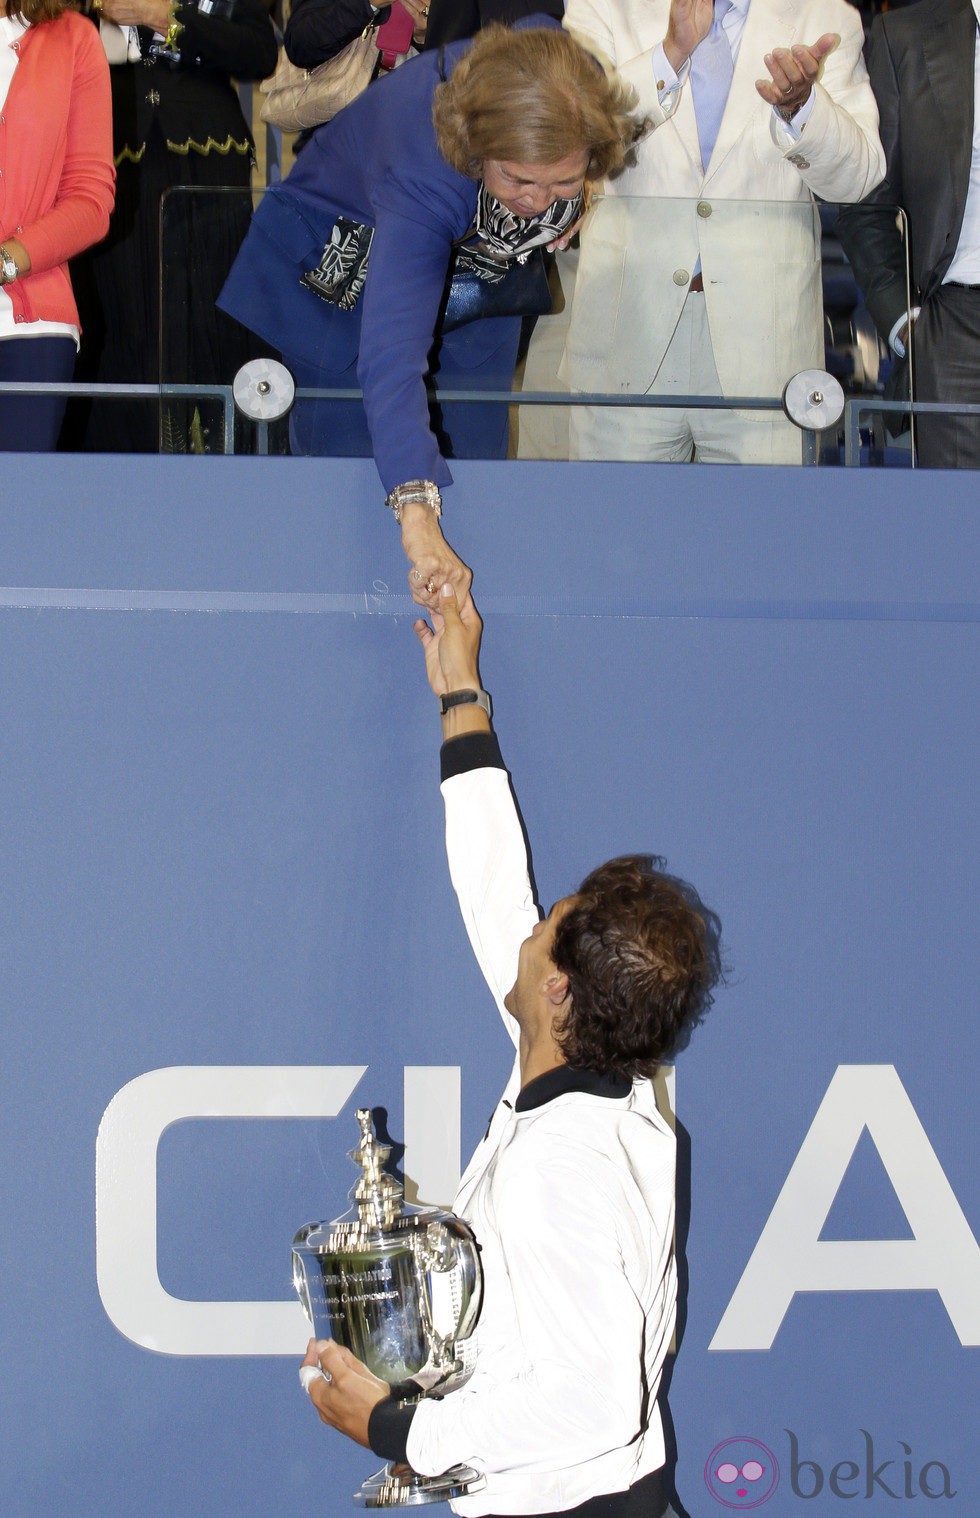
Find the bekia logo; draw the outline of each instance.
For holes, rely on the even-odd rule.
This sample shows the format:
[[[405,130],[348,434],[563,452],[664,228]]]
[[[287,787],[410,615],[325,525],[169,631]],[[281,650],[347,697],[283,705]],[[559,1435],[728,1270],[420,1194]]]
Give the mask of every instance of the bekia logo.
[[[854,1452],[858,1457],[821,1463],[802,1454],[800,1440],[793,1430],[784,1430],[788,1440],[787,1469],[790,1493],[805,1502],[822,1494],[843,1499],[862,1497],[954,1499],[950,1469],[942,1462],[932,1459],[920,1464],[907,1442],[898,1441],[901,1454],[882,1455],[869,1431],[861,1429],[859,1445]],[[779,1464],[773,1451],[759,1440],[737,1436],[719,1443],[711,1452],[705,1464],[704,1479],[711,1494],[726,1507],[740,1512],[760,1507],[773,1495],[779,1483]]]
[[[764,1504],[776,1490],[779,1480],[779,1467],[773,1450],[754,1438],[736,1437],[723,1441],[714,1448],[706,1461],[704,1476],[710,1493],[726,1507],[739,1511],[748,1511]]]

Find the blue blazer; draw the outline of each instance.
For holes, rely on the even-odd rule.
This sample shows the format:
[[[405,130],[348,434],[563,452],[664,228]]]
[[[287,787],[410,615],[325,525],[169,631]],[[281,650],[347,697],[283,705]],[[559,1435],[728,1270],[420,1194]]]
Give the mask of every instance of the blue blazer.
[[[218,304],[284,354],[320,367],[328,384],[356,361],[376,460],[385,490],[406,479],[427,478],[446,485],[452,478],[431,431],[424,379],[436,329],[454,240],[468,233],[476,207],[477,183],[452,169],[439,152],[431,117],[433,94],[440,81],[438,52],[422,54],[373,84],[352,104],[310,136],[286,181],[266,192]],[[317,266],[338,214],[375,227],[366,282],[355,311],[344,313],[300,285],[300,273]],[[471,43],[468,39],[444,48],[446,75]],[[554,26],[555,21],[540,15],[527,24]]]

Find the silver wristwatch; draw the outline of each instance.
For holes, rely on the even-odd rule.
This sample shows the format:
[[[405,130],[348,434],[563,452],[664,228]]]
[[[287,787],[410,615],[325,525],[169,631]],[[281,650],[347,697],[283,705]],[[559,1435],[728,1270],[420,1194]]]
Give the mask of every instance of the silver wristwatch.
[[[410,504],[423,504],[430,507],[438,519],[442,515],[442,500],[439,488],[433,481],[420,479],[406,482],[395,487],[386,498],[386,504],[391,510],[397,523],[401,524],[403,509]]]
[[[482,708],[486,713],[488,718],[492,718],[492,703],[489,693],[482,689],[464,689],[440,695],[438,699],[439,703],[440,715],[445,716],[454,707],[465,704],[474,704]]]
[[[18,278],[19,271],[16,263],[6,246],[0,246],[0,274],[3,284],[10,283]]]

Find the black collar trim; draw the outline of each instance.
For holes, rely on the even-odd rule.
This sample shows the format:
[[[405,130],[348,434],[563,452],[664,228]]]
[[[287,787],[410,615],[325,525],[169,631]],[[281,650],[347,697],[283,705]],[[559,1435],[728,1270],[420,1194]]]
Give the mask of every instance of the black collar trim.
[[[515,1102],[515,1112],[525,1112],[539,1107],[561,1095],[573,1092],[583,1093],[611,1099],[622,1099],[628,1095],[633,1083],[625,1076],[615,1072],[603,1074],[593,1070],[581,1070],[561,1065],[531,1080],[521,1090]]]

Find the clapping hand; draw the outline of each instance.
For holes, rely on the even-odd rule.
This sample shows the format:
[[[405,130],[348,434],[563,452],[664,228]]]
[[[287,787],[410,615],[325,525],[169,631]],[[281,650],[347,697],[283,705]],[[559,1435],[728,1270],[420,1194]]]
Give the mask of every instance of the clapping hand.
[[[714,13],[714,0],[672,0],[668,21],[667,34],[664,41],[664,52],[676,74],[712,28]]]
[[[771,76],[771,80],[756,80],[756,88],[763,99],[773,106],[784,120],[789,121],[809,98],[813,83],[817,80],[824,58],[838,46],[841,37],[836,33],[827,33],[811,46],[796,44],[788,49],[777,49],[765,56],[764,62]]]

